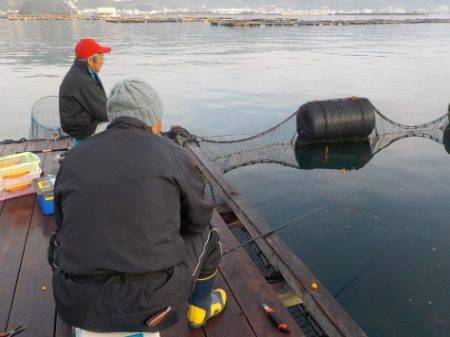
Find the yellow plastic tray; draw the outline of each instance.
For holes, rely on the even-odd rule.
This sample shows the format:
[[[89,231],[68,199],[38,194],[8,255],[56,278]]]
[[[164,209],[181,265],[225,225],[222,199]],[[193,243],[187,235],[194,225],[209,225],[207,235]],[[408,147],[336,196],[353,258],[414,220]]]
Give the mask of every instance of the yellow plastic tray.
[[[36,155],[32,153],[28,152],[24,152],[18,154],[0,157],[0,176],[3,178],[7,178],[12,175],[19,174],[19,175],[24,172],[30,173],[40,171],[40,158]]]

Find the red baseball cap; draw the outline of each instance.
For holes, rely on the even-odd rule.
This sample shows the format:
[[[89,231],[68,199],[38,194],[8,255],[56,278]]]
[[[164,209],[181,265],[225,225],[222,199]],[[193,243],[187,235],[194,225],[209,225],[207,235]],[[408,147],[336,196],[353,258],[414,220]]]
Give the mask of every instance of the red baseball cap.
[[[94,39],[88,38],[84,38],[79,41],[76,46],[75,49],[76,58],[78,59],[82,59],[87,58],[97,53],[108,53],[112,51],[111,47],[105,46],[100,46]]]

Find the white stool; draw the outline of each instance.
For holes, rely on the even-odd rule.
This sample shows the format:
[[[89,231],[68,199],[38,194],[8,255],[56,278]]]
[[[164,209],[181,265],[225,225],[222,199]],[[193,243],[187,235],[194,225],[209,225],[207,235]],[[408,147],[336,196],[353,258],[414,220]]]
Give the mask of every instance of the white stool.
[[[160,336],[159,332],[154,333],[144,332],[140,332],[134,333],[130,332],[126,332],[102,333],[93,332],[85,330],[78,328],[72,328],[72,336],[75,337],[160,337]]]

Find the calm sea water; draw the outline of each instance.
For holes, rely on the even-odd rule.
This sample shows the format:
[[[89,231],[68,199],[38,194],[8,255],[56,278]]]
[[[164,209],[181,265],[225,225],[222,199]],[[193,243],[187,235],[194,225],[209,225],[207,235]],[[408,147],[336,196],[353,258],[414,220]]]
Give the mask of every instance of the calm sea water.
[[[16,22],[0,19],[0,139],[28,136],[31,105],[40,97],[57,94],[60,82],[72,62],[74,45],[80,37],[90,36],[112,46],[113,52],[108,57],[101,76],[107,90],[120,79],[132,77],[144,79],[160,92],[166,108],[166,125],[180,124],[200,135],[245,133],[266,129],[291,114],[302,104],[310,100],[350,96],[366,96],[386,115],[396,121],[408,124],[428,122],[446,113],[450,97],[450,24],[420,25],[235,29],[212,27],[206,24],[172,24],[150,25],[110,24],[103,22]],[[410,138],[395,143],[378,154],[361,169],[343,173],[337,170],[300,170],[273,164],[248,166],[230,172],[226,175],[272,224],[280,223],[342,195],[370,185],[369,189],[303,222],[283,230],[280,234],[370,336],[423,337],[450,336],[450,156],[441,145],[425,139]]]

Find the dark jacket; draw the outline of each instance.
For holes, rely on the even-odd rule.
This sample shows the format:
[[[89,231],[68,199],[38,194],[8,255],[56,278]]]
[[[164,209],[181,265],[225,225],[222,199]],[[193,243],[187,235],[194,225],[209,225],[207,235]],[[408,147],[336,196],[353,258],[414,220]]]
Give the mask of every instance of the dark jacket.
[[[53,278],[55,299],[58,312],[67,323],[89,329],[107,325],[118,329],[169,306],[176,306],[180,298],[185,298],[190,286],[188,271],[181,263],[185,253],[183,236],[201,233],[208,225],[213,212],[212,204],[204,199],[204,180],[184,149],[167,138],[153,135],[145,124],[133,118],[123,117],[113,121],[105,132],[93,136],[70,151],[60,167],[55,184],[55,217],[58,229],[56,255],[58,269]],[[66,275],[95,275],[113,272],[126,273],[146,273],[151,271],[160,272],[155,280],[124,285],[113,284],[104,286],[87,282],[76,283]],[[135,329],[144,327],[141,322]]]
[[[89,75],[86,63],[75,59],[74,63],[65,77],[60,87],[59,96],[59,107],[61,124],[63,131],[72,137],[83,140],[94,134],[96,128],[99,123],[108,121],[106,107],[107,98],[102,84],[100,78],[96,75],[96,80]]]

